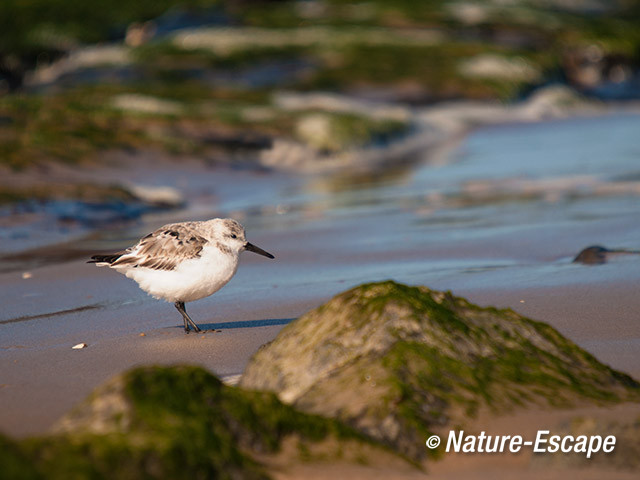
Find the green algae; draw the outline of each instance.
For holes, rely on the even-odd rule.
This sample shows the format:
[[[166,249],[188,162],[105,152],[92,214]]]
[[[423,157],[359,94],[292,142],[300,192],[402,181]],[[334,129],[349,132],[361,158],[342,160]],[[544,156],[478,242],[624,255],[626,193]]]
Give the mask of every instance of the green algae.
[[[14,442],[0,438],[3,447],[1,455],[10,458],[5,471],[20,471],[21,475],[14,478],[81,479],[136,478],[153,479],[170,478],[181,479],[206,478],[258,480],[268,478],[265,467],[255,459],[255,455],[278,454],[285,438],[295,438],[301,462],[318,460],[313,445],[323,441],[334,441],[339,452],[343,441],[380,448],[376,443],[335,420],[302,413],[280,402],[274,393],[248,391],[226,386],[215,377],[200,367],[177,366],[173,367],[142,367],[127,372],[99,388],[84,402],[67,415],[55,435]]]
[[[304,411],[332,416],[417,459],[432,453],[420,447],[427,436],[452,423],[463,424],[483,409],[497,415],[532,405],[557,408],[586,404],[604,405],[640,399],[640,384],[630,377],[603,364],[547,324],[525,318],[509,309],[483,308],[451,294],[387,281],[362,285],[345,292],[286,326],[275,340],[254,355],[241,381],[241,386],[275,391]],[[352,395],[342,394],[348,384]]]
[[[0,186],[0,205],[30,201],[44,201],[54,199],[58,200],[67,199],[89,202],[108,202],[112,201],[125,202],[132,202],[138,200],[130,191],[123,187],[118,185],[102,185],[86,183],[60,183],[58,184],[45,184],[26,186],[18,186],[6,185]]]
[[[136,78],[120,85],[75,86],[56,85],[45,95],[29,93],[10,94],[0,100],[0,163],[15,169],[26,168],[46,160],[78,164],[101,160],[101,152],[116,150],[160,150],[176,158],[187,154],[216,159],[205,140],[208,133],[219,130],[236,135],[248,132],[291,139],[299,114],[279,111],[266,120],[248,120],[245,109],[270,107],[270,95],[278,88],[306,91],[327,90],[349,93],[372,90],[402,97],[407,90],[415,102],[424,103],[453,99],[485,99],[516,100],[538,86],[566,76],[566,52],[583,51],[591,46],[632,65],[637,65],[640,48],[639,9],[635,4],[618,5],[593,16],[589,12],[521,2],[505,5],[488,5],[483,19],[470,26],[458,18],[448,2],[439,0],[420,2],[376,0],[363,5],[340,1],[324,2],[319,11],[310,16],[297,2],[223,4],[215,0],[143,2],[133,4],[102,2],[89,7],[56,0],[39,0],[32,2],[5,1],[0,8],[0,36],[6,40],[0,50],[0,64],[13,65],[16,55],[28,65],[35,65],[35,58],[56,59],[54,44],[109,40],[113,32],[122,32],[130,22],[148,20],[178,4],[197,9],[216,6],[231,19],[235,30],[256,26],[264,32],[280,32],[285,40],[276,46],[260,45],[259,40],[220,54],[201,48],[181,48],[170,37],[157,38],[141,46],[128,48]],[[407,131],[407,125],[379,124],[366,117],[332,116],[336,128],[329,143],[319,147],[333,152],[385,142]],[[299,61],[309,67],[302,75],[287,75],[270,87],[223,87],[199,80],[194,71],[212,73],[223,71],[231,78],[246,69]],[[535,78],[476,77],[465,75],[460,66],[469,60],[486,54],[502,57],[505,61],[522,60],[540,75]],[[121,93],[147,95],[180,102],[183,111],[174,114],[126,112],[109,107],[114,96]],[[304,37],[304,28],[323,28],[327,34],[308,44],[286,43],[287,28]],[[349,42],[336,46],[333,32],[349,38]],[[434,33],[433,37],[414,36],[417,31]],[[234,98],[225,104],[221,97]],[[514,35],[514,41],[500,40]],[[406,37],[410,42],[397,41]]]
[[[31,459],[16,442],[0,434],[0,479],[15,480],[39,480],[43,478],[33,464]]]
[[[88,165],[100,163],[105,152],[162,151],[176,158],[186,154],[208,158],[218,157],[216,138],[247,138],[252,136],[265,139],[297,137],[292,132],[303,117],[316,114],[326,117],[331,128],[330,143],[317,146],[320,150],[337,151],[387,141],[407,131],[410,126],[404,122],[371,118],[365,115],[326,112],[310,109],[297,112],[288,112],[272,106],[270,97],[263,92],[242,93],[222,90],[208,90],[188,82],[173,87],[167,85],[91,87],[80,87],[50,95],[12,95],[0,99],[0,117],[7,120],[0,128],[0,148],[0,163],[14,170],[22,170],[37,164],[50,161],[78,165]],[[158,111],[149,111],[117,108],[118,99],[129,99],[132,95],[152,105],[159,104]],[[257,108],[268,109],[270,113],[266,119],[252,119],[249,112]],[[6,202],[12,199],[11,195],[3,195]]]

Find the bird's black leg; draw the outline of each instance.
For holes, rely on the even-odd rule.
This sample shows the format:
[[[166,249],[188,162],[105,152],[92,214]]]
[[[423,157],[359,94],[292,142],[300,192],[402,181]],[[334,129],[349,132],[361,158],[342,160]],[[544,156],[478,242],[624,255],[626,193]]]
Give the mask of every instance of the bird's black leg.
[[[186,308],[183,303],[182,305],[185,316],[187,321],[191,326],[195,332],[201,332],[201,330],[198,326],[191,318],[186,311]]]
[[[184,329],[186,333],[190,333],[190,330],[187,322],[186,315],[185,307],[183,302],[175,302],[174,304],[175,308],[179,311],[183,319],[184,325]]]
[[[183,318],[185,331],[186,333],[190,333],[189,326],[190,324],[195,332],[201,332],[201,330],[193,321],[187,313],[184,302],[175,302],[174,306],[181,314]]]

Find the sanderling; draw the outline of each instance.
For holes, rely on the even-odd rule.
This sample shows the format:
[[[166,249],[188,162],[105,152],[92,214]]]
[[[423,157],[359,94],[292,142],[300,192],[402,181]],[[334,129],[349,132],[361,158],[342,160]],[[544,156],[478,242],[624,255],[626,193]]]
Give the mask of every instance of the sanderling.
[[[88,263],[95,263],[99,266],[108,266],[136,281],[142,290],[157,298],[172,302],[183,317],[185,331],[189,334],[189,325],[196,333],[201,331],[186,312],[185,303],[203,298],[213,294],[227,284],[236,272],[240,253],[245,249],[273,259],[273,255],[246,241],[244,227],[234,220],[217,218],[206,221],[197,221],[168,224],[145,236],[136,245],[114,254],[94,255]]]

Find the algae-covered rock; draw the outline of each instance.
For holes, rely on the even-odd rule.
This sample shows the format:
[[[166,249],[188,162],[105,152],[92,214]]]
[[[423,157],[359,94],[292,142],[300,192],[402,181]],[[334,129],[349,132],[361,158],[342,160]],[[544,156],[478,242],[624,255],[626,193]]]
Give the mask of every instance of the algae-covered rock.
[[[615,437],[615,448],[609,452],[598,452],[589,457],[582,452],[561,452],[538,454],[534,455],[532,461],[533,468],[543,468],[547,466],[552,466],[564,468],[601,466],[610,469],[640,471],[640,417],[622,417],[618,420],[608,420],[590,416],[574,418],[570,421],[564,422],[555,429],[553,433],[563,437],[570,435],[576,438],[576,443],[580,441],[581,436],[586,436],[590,439],[597,436],[604,439],[610,436]]]
[[[449,293],[433,291],[425,287],[411,287],[388,281],[359,286],[337,296],[324,305],[306,314],[283,329],[276,339],[255,354],[241,380],[242,387],[276,392],[282,400],[303,410],[337,418],[415,458],[426,456],[424,440],[433,430],[447,424],[459,424],[483,406],[498,413],[525,404],[561,406],[585,402],[613,402],[640,398],[640,384],[628,376],[606,366],[545,323],[530,320],[512,311],[479,307]]]
[[[337,421],[299,412],[280,402],[273,393],[245,391],[224,385],[215,377],[200,367],[149,367],[135,369],[115,378],[100,388],[59,422],[52,436],[24,441],[19,452],[22,457],[12,457],[15,464],[20,458],[30,458],[39,472],[47,479],[91,478],[102,479],[126,478],[185,479],[204,478],[249,480],[268,478],[264,458],[280,454],[286,440],[288,453],[284,463],[304,453],[304,461],[313,460],[314,451],[333,458],[340,455],[348,461],[349,454],[358,458],[372,453],[393,456],[390,452]]]
[[[0,434],[0,479],[15,480],[39,480],[43,478],[36,469],[31,459],[23,452],[18,443],[7,438]]]

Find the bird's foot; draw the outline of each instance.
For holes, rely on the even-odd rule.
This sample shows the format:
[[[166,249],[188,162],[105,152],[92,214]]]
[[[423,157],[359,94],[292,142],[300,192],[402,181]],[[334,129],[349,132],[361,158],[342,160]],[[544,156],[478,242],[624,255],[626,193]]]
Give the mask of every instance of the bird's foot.
[[[192,328],[194,333],[203,333],[207,331],[205,330],[203,330],[198,327],[190,327]],[[187,334],[191,333],[191,329],[189,327],[185,327],[184,329]]]

